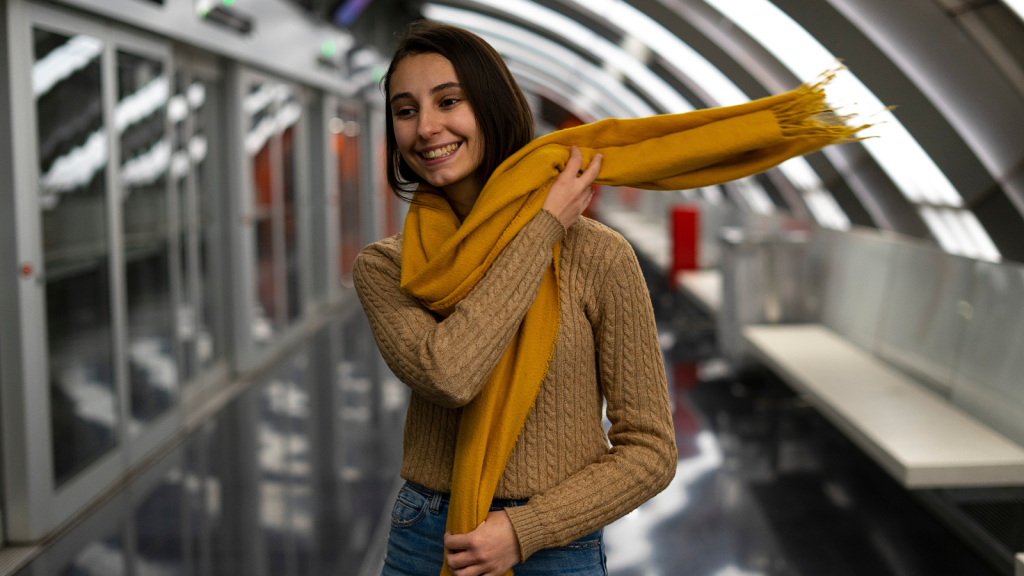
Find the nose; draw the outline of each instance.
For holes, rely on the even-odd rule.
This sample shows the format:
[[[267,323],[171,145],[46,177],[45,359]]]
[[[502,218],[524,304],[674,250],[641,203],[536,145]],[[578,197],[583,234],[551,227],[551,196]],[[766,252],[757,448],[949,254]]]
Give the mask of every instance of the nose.
[[[421,139],[428,140],[433,136],[439,133],[442,129],[441,115],[436,111],[429,108],[420,112],[419,117],[419,121],[417,129],[418,135]]]

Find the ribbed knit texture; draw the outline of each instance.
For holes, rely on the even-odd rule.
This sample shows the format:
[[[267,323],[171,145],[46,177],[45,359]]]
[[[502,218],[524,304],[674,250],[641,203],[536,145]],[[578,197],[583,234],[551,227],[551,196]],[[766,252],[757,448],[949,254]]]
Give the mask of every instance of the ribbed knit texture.
[[[354,282],[381,352],[393,372],[412,389],[405,429],[401,477],[441,492],[450,491],[460,409],[478,393],[509,344],[539,288],[544,271],[551,265],[553,244],[562,241],[559,269],[560,328],[549,370],[496,491],[497,498],[530,499],[529,505],[507,509],[520,543],[523,561],[539,549],[564,545],[619,518],[664,488],[675,473],[676,451],[666,381],[650,299],[632,249],[621,236],[600,224],[582,217],[567,233],[550,212],[542,211],[505,247],[485,276],[443,321],[400,288],[402,235],[371,244],[356,258]],[[608,401],[607,414],[613,425],[606,437],[601,419],[603,398]]]

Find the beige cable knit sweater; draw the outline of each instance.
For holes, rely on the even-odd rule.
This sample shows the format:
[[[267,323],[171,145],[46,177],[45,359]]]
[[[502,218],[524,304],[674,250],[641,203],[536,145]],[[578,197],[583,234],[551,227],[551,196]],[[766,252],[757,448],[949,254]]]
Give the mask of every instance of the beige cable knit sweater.
[[[400,288],[401,234],[367,245],[355,261],[354,282],[380,351],[394,374],[413,389],[404,430],[402,477],[437,491],[449,492],[461,406],[467,404],[479,391],[507,347],[536,294],[556,242],[562,242],[559,276],[561,316],[558,338],[549,370],[496,491],[497,498],[530,499],[527,505],[506,509],[518,537],[523,561],[539,549],[564,545],[621,517],[666,487],[675,473],[677,456],[666,380],[650,298],[633,251],[621,236],[593,220],[582,218],[567,231],[549,211],[541,211],[503,251],[480,283],[458,304],[455,312],[445,320],[432,313]],[[606,437],[602,423],[602,398],[612,425]]]

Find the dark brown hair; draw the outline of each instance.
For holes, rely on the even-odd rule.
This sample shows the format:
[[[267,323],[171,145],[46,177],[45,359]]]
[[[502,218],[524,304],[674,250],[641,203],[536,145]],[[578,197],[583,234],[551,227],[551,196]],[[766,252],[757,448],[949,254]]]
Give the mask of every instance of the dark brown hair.
[[[471,107],[483,138],[484,150],[476,175],[484,183],[502,162],[533,139],[534,131],[533,117],[525,97],[499,54],[479,36],[458,27],[432,21],[421,20],[409,24],[403,31],[397,48],[382,82],[385,99],[389,98],[391,77],[400,61],[409,56],[428,53],[436,53],[448,59],[452,64],[463,91]],[[426,183],[404,160],[397,146],[390,107],[386,113],[386,129],[387,181],[394,194],[407,201],[417,184]]]

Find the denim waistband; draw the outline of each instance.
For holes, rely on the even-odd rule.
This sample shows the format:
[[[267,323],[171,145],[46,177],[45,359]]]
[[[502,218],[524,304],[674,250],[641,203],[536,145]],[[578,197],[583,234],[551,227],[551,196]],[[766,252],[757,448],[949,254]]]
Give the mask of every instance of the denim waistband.
[[[439,492],[407,480],[405,484],[408,488],[422,495],[429,500],[439,496],[442,503],[447,504],[450,497],[449,493]],[[523,506],[530,501],[527,499],[510,499],[494,498],[492,501],[492,506],[503,507],[501,508],[510,507]]]

